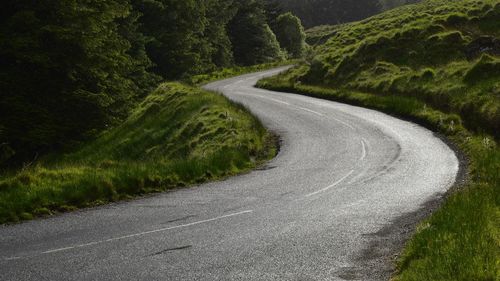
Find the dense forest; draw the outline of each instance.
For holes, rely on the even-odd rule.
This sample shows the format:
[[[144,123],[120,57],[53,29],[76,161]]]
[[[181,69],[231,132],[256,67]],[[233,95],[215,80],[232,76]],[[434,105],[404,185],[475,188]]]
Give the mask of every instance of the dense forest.
[[[22,0],[3,0],[0,5],[0,83],[1,87],[0,106],[0,167],[34,160],[41,154],[74,145],[120,123],[135,105],[162,80],[176,80],[234,65],[253,65],[301,55],[305,46],[303,29],[298,18],[290,14],[283,15],[280,9],[262,0],[89,0],[54,0],[44,1]]]

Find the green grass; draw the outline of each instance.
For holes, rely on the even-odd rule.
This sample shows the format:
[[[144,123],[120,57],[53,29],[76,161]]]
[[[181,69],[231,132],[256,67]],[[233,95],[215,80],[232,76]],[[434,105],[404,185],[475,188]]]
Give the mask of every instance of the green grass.
[[[306,43],[311,46],[315,46],[320,45],[325,43],[332,37],[336,35],[338,29],[339,29],[344,25],[323,25],[314,27],[311,28],[306,30]]]
[[[372,108],[411,120],[443,134],[466,154],[469,160],[469,179],[466,185],[447,198],[439,210],[419,225],[413,237],[407,244],[398,262],[394,280],[402,281],[415,280],[500,280],[500,149],[498,143],[500,131],[500,3],[493,1],[460,0],[456,1],[439,0],[428,0],[419,4],[404,6],[362,21],[333,27],[321,27],[307,32],[312,38],[329,37],[326,43],[315,48],[314,55],[304,63],[283,74],[260,81],[258,86],[269,89],[297,93]]]
[[[106,132],[93,142],[84,145],[73,153],[49,155],[31,166],[19,171],[4,172],[0,177],[0,223],[12,222],[74,209],[102,204],[152,192],[158,192],[177,187],[181,187],[218,179],[253,168],[261,162],[274,156],[276,149],[274,141],[258,120],[251,115],[243,106],[231,102],[222,96],[178,83],[165,83],[145,99],[122,125]]]
[[[329,38],[326,43],[315,48],[315,57],[309,61],[309,67],[298,80],[305,83],[338,88],[344,88],[377,94],[398,94],[417,98],[445,112],[453,112],[459,114],[468,129],[476,132],[492,134],[498,139],[500,132],[500,4],[497,0],[461,0],[457,1],[441,0],[429,0],[419,4],[404,6],[359,22],[330,27],[326,26],[308,30],[309,41],[322,36]]]

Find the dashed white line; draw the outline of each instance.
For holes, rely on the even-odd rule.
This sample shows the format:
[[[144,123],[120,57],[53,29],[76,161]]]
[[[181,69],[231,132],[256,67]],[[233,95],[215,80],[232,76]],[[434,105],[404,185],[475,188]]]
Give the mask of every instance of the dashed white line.
[[[363,161],[366,157],[366,148],[365,141],[363,138],[361,141],[362,150],[362,154],[359,160],[359,161]]]
[[[152,230],[118,237],[82,244],[66,247],[54,249],[49,250],[41,252],[40,254],[48,254],[65,251],[73,249],[81,248],[104,243],[116,241],[124,239],[136,237],[154,233],[156,233],[170,230],[187,227],[200,224],[211,222],[223,219],[240,215],[247,214],[253,212],[253,210],[248,210],[239,212],[225,215],[217,217],[210,219],[199,221],[186,224],[169,227]],[[11,257],[9,258],[4,258],[4,260],[10,260],[19,259],[23,257]]]
[[[311,110],[310,109],[298,106],[296,107],[298,108],[305,111],[315,114],[319,116],[324,116],[324,115],[318,112]]]
[[[7,261],[22,259],[21,258],[23,257],[10,257],[8,258],[3,259]]]
[[[306,195],[306,197],[309,197],[315,195],[319,193],[324,192],[335,186],[339,184],[351,175],[354,171],[355,170],[351,170],[349,173],[334,183],[324,188]]]
[[[273,101],[278,103],[287,105],[291,105],[290,103],[283,101],[273,98],[261,95],[252,95],[254,96],[265,99]],[[237,94],[247,95],[245,94],[247,93],[241,92],[237,92]]]
[[[287,105],[291,105],[290,103],[279,100],[273,98],[263,97],[273,101],[275,101],[275,102]]]
[[[349,128],[353,130],[355,130],[355,128],[351,125],[339,119],[333,117],[329,117],[332,119],[340,123]]]
[[[42,254],[46,254],[53,253],[57,252],[64,251],[72,249],[79,247],[83,247],[83,245],[78,245],[80,246],[74,246],[62,248],[50,250],[42,252]]]

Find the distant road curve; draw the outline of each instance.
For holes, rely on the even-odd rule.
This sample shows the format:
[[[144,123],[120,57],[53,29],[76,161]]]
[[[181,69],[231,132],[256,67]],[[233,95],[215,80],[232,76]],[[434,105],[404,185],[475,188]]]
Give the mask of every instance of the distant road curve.
[[[209,84],[205,88],[222,92],[231,99],[244,104],[269,128],[282,137],[281,153],[261,169],[220,182],[208,183],[198,187],[178,190],[148,198],[124,202],[0,228],[0,280],[301,280],[375,280],[387,278],[384,274],[370,273],[370,268],[362,258],[384,249],[370,248],[374,235],[403,215],[417,210],[428,201],[445,192],[454,183],[458,170],[458,161],[452,150],[429,131],[417,125],[371,110],[298,95],[274,92],[253,88],[257,79],[278,73],[282,68],[242,76]]]

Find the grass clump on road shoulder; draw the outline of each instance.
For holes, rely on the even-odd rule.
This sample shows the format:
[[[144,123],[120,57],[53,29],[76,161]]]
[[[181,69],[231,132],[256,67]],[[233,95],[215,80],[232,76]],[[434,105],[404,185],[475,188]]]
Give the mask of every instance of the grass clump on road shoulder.
[[[283,74],[260,81],[257,85],[268,89],[302,94],[372,108],[412,120],[444,135],[465,153],[469,161],[469,181],[456,192],[448,197],[440,208],[429,218],[420,224],[413,237],[407,244],[397,263],[397,272],[393,279],[398,281],[421,280],[497,280],[500,275],[500,148],[498,143],[500,127],[500,2],[487,0],[483,1],[466,0],[454,1],[427,0],[421,3],[398,8],[357,23],[351,23],[328,29],[323,27],[315,31],[319,37],[331,31],[326,43],[313,49],[316,55],[307,62]]]
[[[101,204],[153,192],[158,192],[177,187],[190,185],[221,178],[255,167],[259,162],[274,156],[276,148],[272,138],[259,121],[242,106],[229,101],[219,94],[204,91],[178,83],[165,83],[146,98],[122,125],[103,133],[98,139],[65,156],[55,155],[46,157],[32,166],[19,171],[5,172],[0,178],[0,223],[11,222],[78,208]]]

